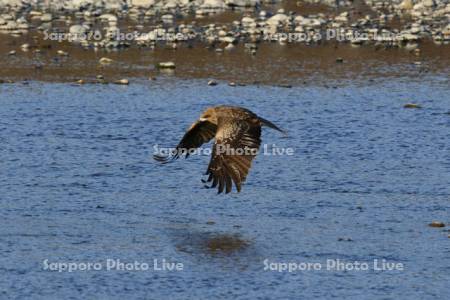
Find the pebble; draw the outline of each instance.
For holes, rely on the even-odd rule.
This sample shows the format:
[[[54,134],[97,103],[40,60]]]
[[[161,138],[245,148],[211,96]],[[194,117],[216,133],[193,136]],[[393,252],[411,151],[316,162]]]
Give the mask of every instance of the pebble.
[[[112,14],[104,14],[97,17],[101,20],[106,21],[110,23],[117,23],[118,19],[117,16],[116,16]]]
[[[102,57],[101,59],[100,57],[99,63],[103,65],[108,65],[112,63],[113,62],[115,61],[111,59],[106,57]]]
[[[14,50],[10,50],[12,51],[8,52],[8,56],[9,55],[11,56],[16,55],[16,51]]]
[[[30,44],[26,43],[24,44],[22,44],[21,47],[22,51],[29,51],[30,47]]]
[[[214,80],[210,80],[209,82],[208,80],[208,85],[211,86],[216,86],[218,83]]]
[[[123,85],[127,85],[129,84],[129,80],[127,79],[121,79],[114,82],[116,84]]]
[[[164,69],[175,69],[176,67],[174,62],[161,62],[157,64],[157,68]]]
[[[85,34],[86,34],[89,29],[89,27],[85,25],[73,25],[69,27],[69,32],[75,40],[79,39]]]
[[[59,56],[68,56],[68,52],[66,52],[62,50],[58,50],[57,53]]]
[[[46,14],[42,14],[40,18],[41,22],[51,22],[53,19],[52,15],[49,13],[44,13]]]

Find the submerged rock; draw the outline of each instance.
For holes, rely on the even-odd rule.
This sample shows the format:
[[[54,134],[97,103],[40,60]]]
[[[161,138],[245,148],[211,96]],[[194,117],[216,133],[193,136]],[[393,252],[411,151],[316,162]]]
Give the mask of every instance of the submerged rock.
[[[211,252],[224,252],[229,253],[237,251],[241,251],[245,249],[250,245],[249,241],[242,239],[238,236],[224,235],[219,235],[210,238],[205,241],[205,245],[207,250]]]
[[[440,228],[445,227],[445,224],[442,222],[436,221],[434,221],[430,223],[429,226],[431,227],[435,227]]]
[[[350,242],[353,241],[351,238],[347,237],[340,237],[339,236],[338,241],[346,241]]]
[[[404,108],[413,109],[419,109],[423,107],[418,104],[410,103],[408,103],[403,106]]]

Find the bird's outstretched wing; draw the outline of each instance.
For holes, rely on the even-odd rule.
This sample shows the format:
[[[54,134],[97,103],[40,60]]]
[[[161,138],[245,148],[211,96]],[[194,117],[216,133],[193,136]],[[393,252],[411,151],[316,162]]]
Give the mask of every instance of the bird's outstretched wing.
[[[172,160],[177,158],[181,155],[185,154],[187,159],[189,155],[189,151],[193,150],[199,147],[203,144],[208,142],[215,136],[217,129],[216,125],[207,121],[197,121],[189,128],[175,149],[175,151],[168,156],[154,154],[154,159],[161,162],[168,162],[171,157]]]
[[[229,119],[220,123],[215,137],[216,141],[213,147],[212,156],[206,174],[209,175],[207,182],[212,182],[211,188],[218,186],[218,193],[222,193],[225,187],[226,193],[231,193],[233,181],[239,193],[241,189],[241,185],[246,179],[253,159],[256,155],[259,149],[261,142],[261,127],[258,123],[244,120]]]

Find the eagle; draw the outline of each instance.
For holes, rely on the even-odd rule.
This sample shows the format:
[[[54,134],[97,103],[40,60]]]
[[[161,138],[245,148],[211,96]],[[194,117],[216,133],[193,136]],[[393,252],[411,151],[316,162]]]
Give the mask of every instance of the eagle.
[[[244,183],[251,167],[252,161],[257,154],[259,150],[261,142],[261,129],[263,125],[286,134],[284,131],[271,122],[242,107],[224,105],[207,108],[201,115],[199,119],[192,124],[184,135],[179,143],[168,156],[157,154],[154,155],[154,159],[163,163],[176,159],[183,155],[187,158],[190,154],[203,144],[208,142],[214,138],[215,141],[212,147],[211,158],[205,175],[209,177],[202,182],[207,183],[213,182],[209,188],[214,188],[218,185],[218,194],[223,192],[228,193],[232,191],[233,181],[236,188],[237,192],[241,191],[242,183]]]

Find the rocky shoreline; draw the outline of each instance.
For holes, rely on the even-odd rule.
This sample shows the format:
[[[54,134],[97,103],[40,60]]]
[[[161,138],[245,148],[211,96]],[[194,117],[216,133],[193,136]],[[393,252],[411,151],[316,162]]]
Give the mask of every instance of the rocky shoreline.
[[[401,1],[357,0],[305,0],[301,1],[229,0],[134,0],[128,1],[110,0],[106,1],[90,0],[58,1],[0,0],[0,37],[4,41],[0,45],[0,79],[22,80],[27,79],[70,81],[106,75],[118,80],[125,76],[156,76],[164,70],[165,74],[174,73],[178,76],[261,82],[296,83],[310,80],[318,74],[342,77],[372,73],[382,77],[401,73],[413,76],[430,72],[447,72],[450,59],[450,2],[446,0],[405,0]],[[170,68],[160,68],[161,63],[169,63]]]
[[[221,51],[231,50],[238,44],[244,44],[250,54],[255,54],[261,42],[317,44],[329,42],[347,43],[354,46],[373,45],[380,47],[401,47],[411,50],[417,49],[421,41],[430,40],[438,45],[450,43],[450,2],[446,0],[405,0],[401,1],[365,0],[308,0],[304,1],[244,0],[138,0],[125,1],[113,0],[34,1],[0,0],[0,33],[15,37],[31,32],[35,32],[45,39],[69,41],[88,49],[116,49],[137,46],[153,49],[157,47],[176,49],[182,44],[192,46],[192,42],[200,42]],[[310,15],[301,8],[306,5],[319,8],[316,13]],[[213,22],[223,14],[228,12],[228,18],[223,22]]]

